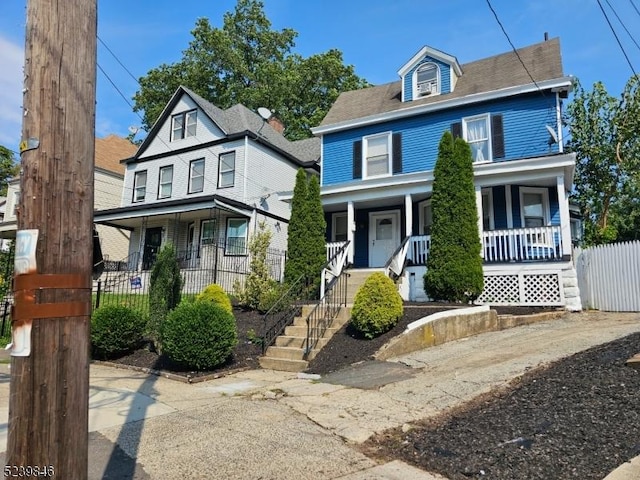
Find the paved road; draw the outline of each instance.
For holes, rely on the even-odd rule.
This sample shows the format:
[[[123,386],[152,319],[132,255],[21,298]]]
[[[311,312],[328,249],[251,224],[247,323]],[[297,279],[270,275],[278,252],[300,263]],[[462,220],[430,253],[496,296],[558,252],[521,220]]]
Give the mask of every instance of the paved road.
[[[254,370],[199,384],[187,385],[163,378],[97,365],[91,366],[90,419],[90,479],[114,478],[157,479],[169,478],[266,480],[333,479],[353,480],[376,479],[424,480],[438,478],[397,461],[379,466],[353,448],[353,444],[363,442],[374,433],[433,415],[506,383],[533,367],[640,330],[640,314],[581,313],[566,315],[560,319],[499,332],[492,332],[424,350],[385,362],[368,363],[320,379],[264,370]],[[6,422],[8,402],[8,372],[6,364],[0,374],[0,422]],[[0,423],[0,451],[6,449],[6,423]],[[631,480],[638,470],[615,480]]]

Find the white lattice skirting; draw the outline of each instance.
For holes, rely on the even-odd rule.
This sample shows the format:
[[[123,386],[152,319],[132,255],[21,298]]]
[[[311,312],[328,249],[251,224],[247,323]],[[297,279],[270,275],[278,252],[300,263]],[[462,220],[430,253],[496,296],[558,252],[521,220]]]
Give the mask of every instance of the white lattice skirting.
[[[484,291],[475,302],[479,304],[504,305],[520,305],[541,306],[564,305],[564,295],[562,285],[561,272],[525,272],[484,274]]]

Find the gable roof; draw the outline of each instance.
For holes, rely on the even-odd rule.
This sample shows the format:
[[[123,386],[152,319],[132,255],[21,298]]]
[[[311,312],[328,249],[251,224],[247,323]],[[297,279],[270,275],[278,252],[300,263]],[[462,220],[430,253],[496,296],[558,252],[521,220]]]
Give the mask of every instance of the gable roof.
[[[449,65],[454,68],[455,73],[459,76],[462,75],[462,69],[455,57],[446,53],[428,46],[424,46],[402,67],[398,70],[398,75],[402,77],[407,73],[426,56],[433,58]]]
[[[177,103],[183,95],[188,95],[196,104],[220,129],[227,138],[232,139],[244,136],[248,136],[285,156],[295,163],[303,167],[316,167],[320,157],[320,141],[317,137],[296,141],[290,141],[277,131],[256,113],[241,104],[237,104],[225,110],[221,109],[186,87],[180,86],[176,91],[149,133],[133,160],[143,153],[149,143],[156,135],[161,126],[166,120]]]
[[[562,67],[559,38],[556,38],[516,50],[518,54],[512,51],[461,65],[463,75],[458,78],[454,91],[447,94],[425,97],[409,102],[401,102],[402,83],[400,80],[383,85],[342,93],[324,118],[319,127],[342,123],[365,117],[378,115],[412,107],[443,103],[473,95],[491,92],[509,88],[533,84],[529,72],[536,83],[564,78]],[[526,71],[519,59],[527,66]]]
[[[123,175],[125,171],[124,167],[121,163],[121,160],[129,158],[134,155],[138,147],[126,139],[113,134],[102,138],[95,138],[95,167],[99,168]]]

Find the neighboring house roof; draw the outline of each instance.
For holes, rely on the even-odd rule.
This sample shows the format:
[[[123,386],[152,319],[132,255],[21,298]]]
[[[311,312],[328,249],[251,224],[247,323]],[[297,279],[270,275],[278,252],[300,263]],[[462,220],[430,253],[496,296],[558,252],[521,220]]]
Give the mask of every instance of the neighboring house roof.
[[[425,97],[409,102],[401,102],[402,87],[402,80],[386,84],[342,93],[336,101],[321,123],[321,127],[411,107],[437,103],[477,94],[530,84],[547,80],[559,79],[563,77],[559,39],[555,38],[517,50],[517,54],[513,51],[461,65],[463,74],[456,82],[454,91],[447,94]],[[522,64],[526,64],[526,70]]]
[[[125,169],[121,161],[134,155],[138,147],[125,138],[120,137],[112,134],[102,138],[95,138],[95,167],[101,168],[113,172],[124,175]]]
[[[154,125],[135,156],[129,161],[134,161],[144,152],[151,141],[164,123],[176,104],[184,94],[188,95],[198,106],[218,127],[228,138],[235,138],[241,136],[250,135],[267,146],[282,153],[291,160],[303,167],[315,167],[320,157],[320,142],[318,138],[313,138],[297,141],[290,141],[277,131],[256,113],[241,104],[237,104],[225,110],[220,109],[185,86],[180,86],[171,99]]]

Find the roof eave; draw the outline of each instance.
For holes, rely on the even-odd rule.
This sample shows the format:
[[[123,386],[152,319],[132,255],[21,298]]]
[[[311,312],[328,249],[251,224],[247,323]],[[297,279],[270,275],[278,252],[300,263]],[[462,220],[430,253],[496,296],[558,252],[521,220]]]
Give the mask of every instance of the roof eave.
[[[311,130],[314,135],[320,135],[369,125],[408,117],[471,104],[498,99],[515,95],[529,93],[541,90],[557,91],[562,90],[571,91],[575,79],[571,76],[566,76],[557,79],[553,79],[486,92],[478,93],[432,103],[417,105],[382,113],[313,128]]]

